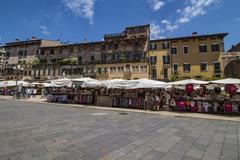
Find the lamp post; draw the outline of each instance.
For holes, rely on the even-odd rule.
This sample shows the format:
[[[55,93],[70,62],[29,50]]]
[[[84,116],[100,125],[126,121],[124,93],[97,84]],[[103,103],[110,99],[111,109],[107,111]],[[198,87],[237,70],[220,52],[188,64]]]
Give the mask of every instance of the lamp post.
[[[24,68],[23,68],[19,65],[15,66],[14,65],[13,70],[17,71],[16,72],[16,98],[20,98],[17,96],[19,96],[18,91],[18,87],[19,89],[18,84],[18,78],[19,74],[23,71]]]

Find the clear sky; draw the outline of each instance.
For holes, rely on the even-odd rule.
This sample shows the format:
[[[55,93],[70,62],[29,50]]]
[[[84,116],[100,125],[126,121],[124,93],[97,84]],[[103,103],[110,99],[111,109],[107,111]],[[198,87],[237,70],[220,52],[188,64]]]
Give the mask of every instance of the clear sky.
[[[24,40],[33,36],[45,39],[60,39],[65,42],[67,41],[74,42],[82,42],[85,38],[89,41],[95,41],[102,40],[103,34],[121,32],[127,26],[147,24],[151,24],[152,38],[156,38],[182,36],[188,36],[195,31],[201,34],[227,32],[230,34],[225,38],[226,49],[230,49],[231,45],[240,42],[240,0],[1,0],[0,7],[0,43],[4,43],[13,41],[17,38]]]

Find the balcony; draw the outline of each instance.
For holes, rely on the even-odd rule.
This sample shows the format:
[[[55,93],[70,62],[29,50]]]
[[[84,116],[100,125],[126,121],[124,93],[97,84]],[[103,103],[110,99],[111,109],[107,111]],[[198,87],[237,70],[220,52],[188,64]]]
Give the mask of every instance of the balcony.
[[[107,74],[96,74],[96,79],[104,79],[102,80],[107,79],[109,78],[109,75]]]

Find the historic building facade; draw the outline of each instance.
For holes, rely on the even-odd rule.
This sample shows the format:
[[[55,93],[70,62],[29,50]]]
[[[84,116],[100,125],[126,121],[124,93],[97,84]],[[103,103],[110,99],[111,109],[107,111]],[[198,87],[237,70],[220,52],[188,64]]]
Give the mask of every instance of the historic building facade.
[[[103,41],[93,42],[88,42],[69,44],[57,41],[45,40],[33,38],[26,41],[19,41],[8,43],[4,46],[6,53],[6,64],[3,77],[7,80],[14,80],[16,77],[13,67],[20,64],[24,69],[20,78],[23,80],[32,80],[41,81],[65,77],[69,78],[90,77],[98,79],[112,79],[116,78],[131,79],[147,78],[163,80],[174,80],[186,78],[210,79],[215,78],[220,78],[224,76],[224,65],[222,56],[224,51],[224,37],[228,35],[226,33],[199,35],[195,33],[191,36],[170,38],[164,39],[150,40],[150,25],[127,27],[123,32],[114,34],[105,34]]]
[[[193,33],[192,36],[184,37],[180,37],[164,39],[154,40],[150,41],[149,54],[150,78],[154,79],[177,80],[177,79],[190,78],[204,79],[221,78],[224,74],[223,70],[222,53],[224,53],[224,38],[228,33],[211,34],[205,35],[198,35],[197,33]]]
[[[30,80],[34,79],[32,78],[34,73],[32,71],[32,67],[37,56],[39,51],[39,47],[51,45],[51,46],[60,44],[60,42],[56,41],[38,39],[34,37],[33,36],[31,40],[21,41],[17,39],[16,40],[15,42],[7,43],[4,47],[6,52],[5,69],[3,75],[4,75],[4,79],[9,80],[15,80],[16,78],[16,74],[13,68],[15,66],[20,65],[23,69],[19,79],[26,80]]]
[[[40,47],[40,51],[38,56],[40,63],[34,67],[35,78],[43,80],[62,77],[69,77],[73,78],[78,77],[91,77],[99,79],[108,79],[121,78],[128,79],[147,78],[149,77],[148,58],[148,50],[150,30],[150,25],[144,25],[142,26],[127,27],[122,33],[104,35],[104,40],[97,42],[87,42],[75,44],[65,44],[57,46],[46,46]]]
[[[3,72],[5,68],[5,50],[1,45],[0,48],[0,80],[3,79]]]
[[[236,44],[238,45],[233,45],[231,49],[226,53],[222,55],[224,70],[224,76],[227,77],[236,78],[240,78],[240,43]]]

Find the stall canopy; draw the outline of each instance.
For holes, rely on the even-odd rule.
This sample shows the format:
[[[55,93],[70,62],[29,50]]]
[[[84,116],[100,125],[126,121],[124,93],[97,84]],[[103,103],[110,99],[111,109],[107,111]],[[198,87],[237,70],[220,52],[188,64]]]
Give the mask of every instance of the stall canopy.
[[[122,79],[113,79],[111,80],[105,80],[101,81],[104,86],[109,89],[111,88],[122,89],[126,89],[126,86],[131,83],[132,83],[131,81]]]
[[[12,87],[16,86],[16,81],[2,81],[4,82],[0,82],[0,87]],[[29,83],[24,81],[18,81],[17,85],[28,86]]]
[[[72,85],[72,80],[70,79],[64,78],[66,79],[58,79],[51,81],[50,85],[53,87],[71,87]]]
[[[76,82],[81,83],[81,86],[85,88],[93,88],[100,87],[104,87],[103,83],[100,81],[95,79],[89,78],[81,78],[77,79],[73,79],[73,83]]]
[[[209,82],[205,81],[198,80],[192,79],[188,79],[184,80],[178,81],[168,83],[168,84],[177,85],[181,85],[194,84],[198,85],[205,84],[209,84]]]
[[[219,80],[211,81],[211,83],[220,84],[240,84],[240,79],[230,78],[226,78],[228,79],[223,79]]]
[[[164,82],[160,81],[153,80],[147,79],[140,79],[138,80],[132,80],[131,83],[127,84],[126,89],[135,89],[150,88],[167,88],[168,86],[172,86]]]

